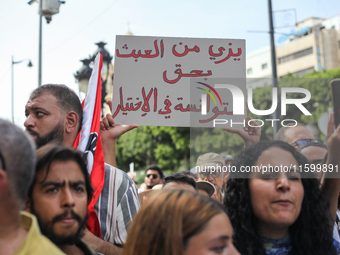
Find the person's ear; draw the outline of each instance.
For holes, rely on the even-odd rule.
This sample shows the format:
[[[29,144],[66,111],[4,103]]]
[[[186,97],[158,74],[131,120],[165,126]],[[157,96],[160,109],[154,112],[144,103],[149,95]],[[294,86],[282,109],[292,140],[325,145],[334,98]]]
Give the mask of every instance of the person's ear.
[[[5,194],[6,196],[6,192],[8,185],[8,179],[6,171],[4,171],[4,170],[0,168],[0,200]]]
[[[31,201],[28,196],[25,201],[24,210],[25,211],[31,213],[32,209],[31,211]]]
[[[66,133],[73,133],[75,129],[76,131],[78,128],[78,123],[79,117],[76,112],[72,111],[71,111],[67,113],[65,117],[65,124],[66,122],[65,129]]]

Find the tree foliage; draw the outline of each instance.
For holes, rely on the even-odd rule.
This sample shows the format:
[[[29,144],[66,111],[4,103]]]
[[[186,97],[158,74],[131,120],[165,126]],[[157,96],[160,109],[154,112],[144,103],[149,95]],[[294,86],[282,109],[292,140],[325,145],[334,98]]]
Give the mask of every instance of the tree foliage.
[[[177,127],[140,126],[140,127],[125,134],[118,138],[116,148],[117,163],[119,168],[127,171],[130,163],[134,162],[136,169],[145,169],[146,166],[152,164],[158,164],[161,168],[168,169],[177,170],[181,168],[187,168],[186,158],[189,158],[189,153],[190,135],[189,128]]]
[[[304,88],[311,92],[311,98],[308,102],[303,104],[306,109],[312,114],[310,115],[305,115],[294,105],[287,105],[287,110],[286,115],[281,115],[281,121],[284,119],[293,119],[300,123],[317,125],[318,120],[322,113],[326,112],[332,105],[332,98],[330,86],[330,81],[335,78],[340,78],[340,69],[331,70],[318,72],[314,71],[301,77],[289,75],[283,78],[279,82],[279,88],[288,87]],[[261,110],[270,109],[272,102],[272,86],[267,86],[265,87],[260,87],[255,89],[253,93],[253,103],[255,108]],[[261,140],[269,140],[273,139],[273,129],[271,126],[271,122],[264,122],[264,126],[262,128]],[[287,93],[287,98],[291,99],[296,98],[304,98],[305,94],[295,93]],[[264,120],[273,118],[270,116],[262,116],[260,119]],[[259,119],[259,116],[249,113],[249,115],[253,118]]]

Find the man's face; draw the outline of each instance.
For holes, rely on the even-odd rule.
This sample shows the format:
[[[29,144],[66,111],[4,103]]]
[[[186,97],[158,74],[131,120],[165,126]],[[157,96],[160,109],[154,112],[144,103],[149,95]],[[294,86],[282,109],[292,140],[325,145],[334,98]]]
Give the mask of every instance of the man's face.
[[[310,131],[306,127],[302,126],[298,126],[294,127],[291,127],[287,128],[287,130],[285,134],[286,140],[287,143],[291,144],[301,139],[314,139],[314,137]],[[293,146],[297,149],[296,150],[300,151],[301,149],[300,147],[294,144]]]
[[[145,179],[145,184],[149,187],[147,188],[151,188],[157,184],[158,184],[162,183],[162,181],[158,172],[159,171],[153,170],[149,170],[146,172]]]
[[[46,177],[46,168],[38,173],[36,182],[33,188],[31,202],[31,211],[37,217],[42,233],[57,245],[62,245],[73,244],[81,238],[84,229],[86,225],[87,203],[87,197],[85,178],[79,166],[76,162],[70,160],[68,161],[56,161],[51,164],[50,169]]]
[[[29,100],[26,105],[25,109],[25,113],[26,119],[24,123],[26,130],[33,138],[36,142],[38,148],[52,141],[63,142],[64,136],[64,124],[63,115],[61,110],[58,105],[57,100],[54,96],[47,92],[37,97]]]

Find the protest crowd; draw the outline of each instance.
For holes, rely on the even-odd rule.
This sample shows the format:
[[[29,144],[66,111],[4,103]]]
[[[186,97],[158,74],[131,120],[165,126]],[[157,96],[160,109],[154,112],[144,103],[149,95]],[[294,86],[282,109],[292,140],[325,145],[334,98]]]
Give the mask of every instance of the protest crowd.
[[[48,84],[35,89],[28,98],[25,109],[25,131],[6,120],[0,119],[0,255],[25,254],[58,254],[188,255],[231,254],[254,255],[316,254],[321,255],[340,254],[339,199],[340,179],[328,170],[340,164],[340,128],[335,128],[333,117],[328,123],[327,146],[315,139],[310,131],[303,124],[281,127],[274,141],[260,142],[261,129],[255,121],[251,120],[252,125],[241,128],[223,128],[227,131],[241,137],[244,142],[244,149],[234,158],[229,155],[224,158],[213,152],[200,155],[194,168],[166,176],[158,165],[151,165],[145,168],[145,183],[138,187],[128,174],[116,167],[115,140],[138,125],[117,126],[110,113],[97,122],[99,134],[90,137],[86,144],[97,143],[89,149],[80,150],[81,138],[84,127],[82,105],[77,95],[65,85]],[[325,171],[313,172],[303,167],[320,164],[327,166]],[[102,152],[102,159],[97,162],[96,157]],[[257,169],[257,171],[245,171],[245,169]]]

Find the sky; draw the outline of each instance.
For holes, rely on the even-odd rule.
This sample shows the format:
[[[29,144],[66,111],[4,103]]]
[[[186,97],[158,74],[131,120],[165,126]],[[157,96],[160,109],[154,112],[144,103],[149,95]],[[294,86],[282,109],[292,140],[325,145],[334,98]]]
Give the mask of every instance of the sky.
[[[260,0],[241,0],[237,1],[225,0],[212,0],[208,1],[198,0],[104,0],[97,1],[83,0],[74,1],[68,0],[60,7],[60,12],[52,16],[52,20],[49,25],[43,18],[42,49],[42,84],[50,83],[67,85],[78,93],[77,82],[73,75],[82,65],[81,60],[93,54],[98,47],[94,44],[102,40],[107,43],[106,48],[113,55],[115,48],[115,41],[116,35],[125,35],[129,29],[136,36],[159,36],[205,38],[223,38],[246,39],[246,49],[248,53],[269,45],[269,35],[265,32],[269,30],[268,11],[268,1]],[[25,119],[24,111],[30,92],[38,86],[38,52],[39,26],[38,3],[27,4],[28,0],[0,0],[0,118],[12,120],[11,107],[11,86],[12,82],[11,67],[12,55],[15,61],[24,61],[13,66],[14,110],[14,120],[17,125],[22,126]],[[275,27],[287,26],[283,28],[276,28],[276,32],[286,33],[292,30],[295,20],[293,11],[280,12],[280,10],[295,9],[298,22],[311,16],[329,18],[340,14],[340,5],[338,0],[272,0]],[[33,67],[27,67],[28,59],[32,61]],[[275,38],[279,38],[282,34],[277,34]],[[248,31],[264,31],[254,33]]]

